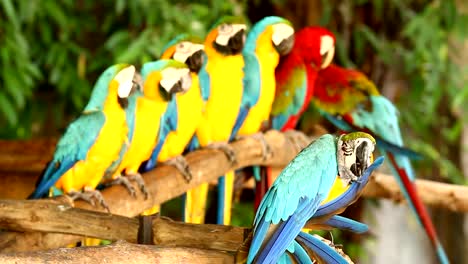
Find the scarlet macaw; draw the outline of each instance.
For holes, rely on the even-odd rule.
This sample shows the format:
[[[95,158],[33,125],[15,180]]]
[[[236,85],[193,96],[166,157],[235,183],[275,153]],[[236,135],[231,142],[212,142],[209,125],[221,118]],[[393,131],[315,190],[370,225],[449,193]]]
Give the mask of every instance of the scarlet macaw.
[[[401,189],[421,225],[423,226],[435,249],[441,263],[450,263],[438,238],[434,227],[427,211],[419,197],[414,182],[415,176],[408,156],[415,156],[410,150],[404,149],[403,141],[398,122],[398,111],[388,99],[380,95],[375,85],[362,73],[355,70],[345,69],[335,65],[332,65],[320,71],[316,80],[314,96],[312,100],[313,104],[325,118],[341,130],[349,132],[358,130],[370,133],[376,138],[379,149],[388,157],[393,173],[398,181]]]

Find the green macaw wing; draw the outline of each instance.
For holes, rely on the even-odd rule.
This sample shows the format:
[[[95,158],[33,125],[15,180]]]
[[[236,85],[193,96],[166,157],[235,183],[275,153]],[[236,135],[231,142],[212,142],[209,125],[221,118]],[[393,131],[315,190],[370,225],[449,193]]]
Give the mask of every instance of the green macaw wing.
[[[303,106],[307,93],[307,73],[305,65],[301,64],[298,64],[290,70],[290,72],[286,75],[277,75],[276,80],[277,84],[276,91],[275,100],[272,106],[271,116],[272,128],[279,130],[283,128],[288,121],[290,117],[299,114],[301,109]]]

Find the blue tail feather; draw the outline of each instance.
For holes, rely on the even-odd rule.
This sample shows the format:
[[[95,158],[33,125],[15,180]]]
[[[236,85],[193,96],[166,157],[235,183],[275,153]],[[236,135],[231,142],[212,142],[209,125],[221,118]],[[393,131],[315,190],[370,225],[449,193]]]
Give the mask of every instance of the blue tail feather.
[[[334,263],[341,264],[348,264],[347,260],[327,244],[312,235],[302,232],[301,231],[297,238],[297,239],[317,254],[317,256],[321,259],[326,263],[330,264]]]
[[[323,224],[336,228],[353,232],[358,234],[368,232],[369,228],[366,224],[344,217],[337,215],[335,215],[323,223]]]

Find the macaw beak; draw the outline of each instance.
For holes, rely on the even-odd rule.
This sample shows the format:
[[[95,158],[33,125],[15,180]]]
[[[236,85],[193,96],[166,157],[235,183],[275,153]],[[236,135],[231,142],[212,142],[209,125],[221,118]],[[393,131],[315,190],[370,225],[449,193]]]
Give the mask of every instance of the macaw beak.
[[[363,141],[356,149],[356,159],[355,163],[351,166],[350,170],[358,177],[362,176],[365,170],[371,165],[367,162],[369,162],[369,157],[373,154],[369,153],[370,149],[370,146],[368,146],[369,142]]]
[[[237,33],[230,38],[227,45],[231,51],[231,54],[237,54],[241,52],[244,46],[245,40],[245,29],[240,29]]]
[[[335,49],[333,46],[332,48],[328,50],[323,54],[321,55],[322,59],[322,64],[320,66],[321,69],[324,69],[329,66],[333,59],[335,51]]]
[[[198,73],[201,68],[203,63],[203,55],[204,51],[203,50],[199,50],[197,51],[187,58],[185,62],[186,64],[189,68],[191,72],[194,72]]]
[[[182,86],[182,83],[180,79],[178,82],[174,84],[172,88],[169,90],[169,94],[174,94],[179,92],[183,92],[184,90]]]
[[[291,36],[281,41],[281,42],[279,45],[275,45],[275,48],[278,53],[282,56],[287,55],[292,49],[294,45],[294,35],[291,35]]]

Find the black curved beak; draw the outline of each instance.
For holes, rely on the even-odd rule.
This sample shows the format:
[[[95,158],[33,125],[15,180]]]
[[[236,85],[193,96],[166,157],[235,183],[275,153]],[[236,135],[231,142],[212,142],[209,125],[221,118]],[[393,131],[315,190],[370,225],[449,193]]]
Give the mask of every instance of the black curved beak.
[[[191,72],[195,72],[198,73],[202,66],[203,62],[203,57],[204,51],[202,50],[200,50],[190,55],[185,62],[186,64],[189,68]]]
[[[369,148],[368,143],[364,141],[356,148],[356,161],[350,168],[353,173],[358,177],[362,176],[364,172],[368,167],[371,164],[367,164],[367,159],[369,155]]]
[[[169,93],[172,94],[173,94],[184,91],[183,87],[182,89],[182,83],[180,79],[176,84],[173,84],[175,85],[171,88]]]
[[[278,53],[282,56],[287,55],[292,49],[294,45],[294,35],[292,35],[286,39],[283,40],[279,45],[275,45],[275,48]]]
[[[230,38],[227,45],[230,50],[230,52],[232,55],[237,54],[241,52],[244,46],[245,38],[245,31],[246,30],[242,29],[235,34],[235,35]]]

